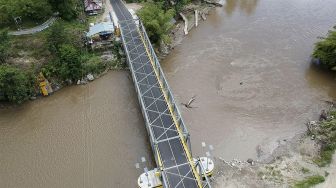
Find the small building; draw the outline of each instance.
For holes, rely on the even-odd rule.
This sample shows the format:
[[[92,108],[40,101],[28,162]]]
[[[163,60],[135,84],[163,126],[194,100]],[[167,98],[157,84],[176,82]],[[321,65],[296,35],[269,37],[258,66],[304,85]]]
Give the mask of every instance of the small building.
[[[91,26],[88,33],[87,32],[86,36],[88,43],[88,45],[92,47],[90,48],[97,48],[110,45],[112,44],[114,37],[114,26],[113,22],[102,22]]]
[[[103,5],[102,0],[84,0],[84,5],[85,9],[84,7],[86,13],[90,15],[95,15],[102,11],[103,9]]]

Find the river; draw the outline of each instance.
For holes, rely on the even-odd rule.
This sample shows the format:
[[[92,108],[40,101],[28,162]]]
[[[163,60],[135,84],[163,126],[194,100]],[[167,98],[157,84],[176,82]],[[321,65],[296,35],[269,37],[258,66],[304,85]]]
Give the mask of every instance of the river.
[[[305,129],[304,122],[309,118],[316,117],[323,106],[322,100],[329,100],[336,97],[336,84],[334,76],[310,66],[309,57],[318,36],[323,36],[335,24],[336,12],[336,0],[227,0],[226,5],[213,11],[207,19],[189,33],[180,46],[176,47],[162,63],[163,68],[178,103],[188,101],[191,96],[196,95],[195,108],[187,109],[181,106],[181,111],[191,135],[194,155],[203,155],[205,151],[201,147],[201,142],[214,145],[215,149],[213,155],[229,160],[236,158],[242,159],[255,158],[260,154],[257,148],[261,148],[263,152],[270,152],[276,145],[278,139],[286,139]],[[135,187],[136,179],[140,172],[135,169],[134,164],[144,155],[151,162],[151,153],[144,124],[132,82],[127,71],[112,71],[88,85],[67,87],[49,97],[26,103],[20,107],[0,111],[0,177],[1,187],[11,188],[32,187],[36,188],[53,187]]]

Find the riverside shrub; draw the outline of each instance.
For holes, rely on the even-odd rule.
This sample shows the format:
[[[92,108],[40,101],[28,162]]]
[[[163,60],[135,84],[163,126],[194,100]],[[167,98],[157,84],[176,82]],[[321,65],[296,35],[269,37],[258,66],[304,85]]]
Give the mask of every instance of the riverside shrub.
[[[26,73],[19,69],[8,65],[0,65],[0,101],[7,101],[17,103],[21,103],[26,100],[30,97],[33,91],[34,85],[33,86],[34,81],[33,77],[28,73]]]
[[[319,59],[319,60],[323,67],[330,69],[336,69],[336,27],[335,25],[334,30],[329,31],[327,37],[323,38],[321,38],[322,40],[316,43],[315,46],[313,54],[313,57]]]

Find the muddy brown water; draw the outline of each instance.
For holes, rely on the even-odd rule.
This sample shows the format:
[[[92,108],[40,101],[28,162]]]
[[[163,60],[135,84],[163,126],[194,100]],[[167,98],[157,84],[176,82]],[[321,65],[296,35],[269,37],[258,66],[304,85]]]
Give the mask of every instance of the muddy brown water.
[[[233,158],[245,159],[256,158],[258,154],[256,149],[259,144],[265,153],[276,146],[278,139],[287,139],[305,128],[303,124],[307,118],[316,117],[323,105],[322,100],[328,100],[336,97],[335,81],[333,76],[310,66],[309,59],[313,43],[317,41],[316,37],[323,36],[336,22],[336,1],[330,0],[227,0],[227,4],[221,8],[217,8],[210,16],[188,35],[180,46],[176,47],[173,51],[162,63],[163,68],[178,103],[187,101],[192,95],[196,95],[195,108],[191,109],[181,108],[184,119],[191,134],[194,155],[202,155],[201,141],[214,145],[215,149],[213,155],[229,160]],[[24,104],[20,108],[0,110],[0,187],[35,187],[136,187],[135,182],[139,173],[133,165],[142,156],[151,157],[147,135],[133,85],[126,71],[108,73],[103,77],[85,86],[77,86],[65,88],[49,97]]]
[[[110,73],[92,83],[85,86],[76,86],[63,89],[50,97],[30,102],[17,109],[1,111],[0,122],[0,146],[1,150],[0,161],[0,187],[8,188],[29,187],[33,188],[57,187],[134,187],[138,174],[134,165],[140,156],[145,156],[150,162],[151,154],[142,117],[133,86],[127,71]]]

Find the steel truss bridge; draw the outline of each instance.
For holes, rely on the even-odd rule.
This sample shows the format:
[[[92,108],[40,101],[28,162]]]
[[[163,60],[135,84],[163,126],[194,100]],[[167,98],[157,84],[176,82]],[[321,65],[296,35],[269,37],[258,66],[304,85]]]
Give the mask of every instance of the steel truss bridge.
[[[139,20],[134,20],[131,14],[121,0],[110,0],[114,11],[118,19],[124,50],[125,50],[129,67],[131,71],[132,77],[136,90],[149,137],[156,164],[161,172],[163,188],[202,188],[211,187],[207,176],[202,176],[199,172],[204,170],[200,162],[193,159],[191,151],[190,136],[184,123],[162,70],[158,59],[146,33],[144,26]]]

